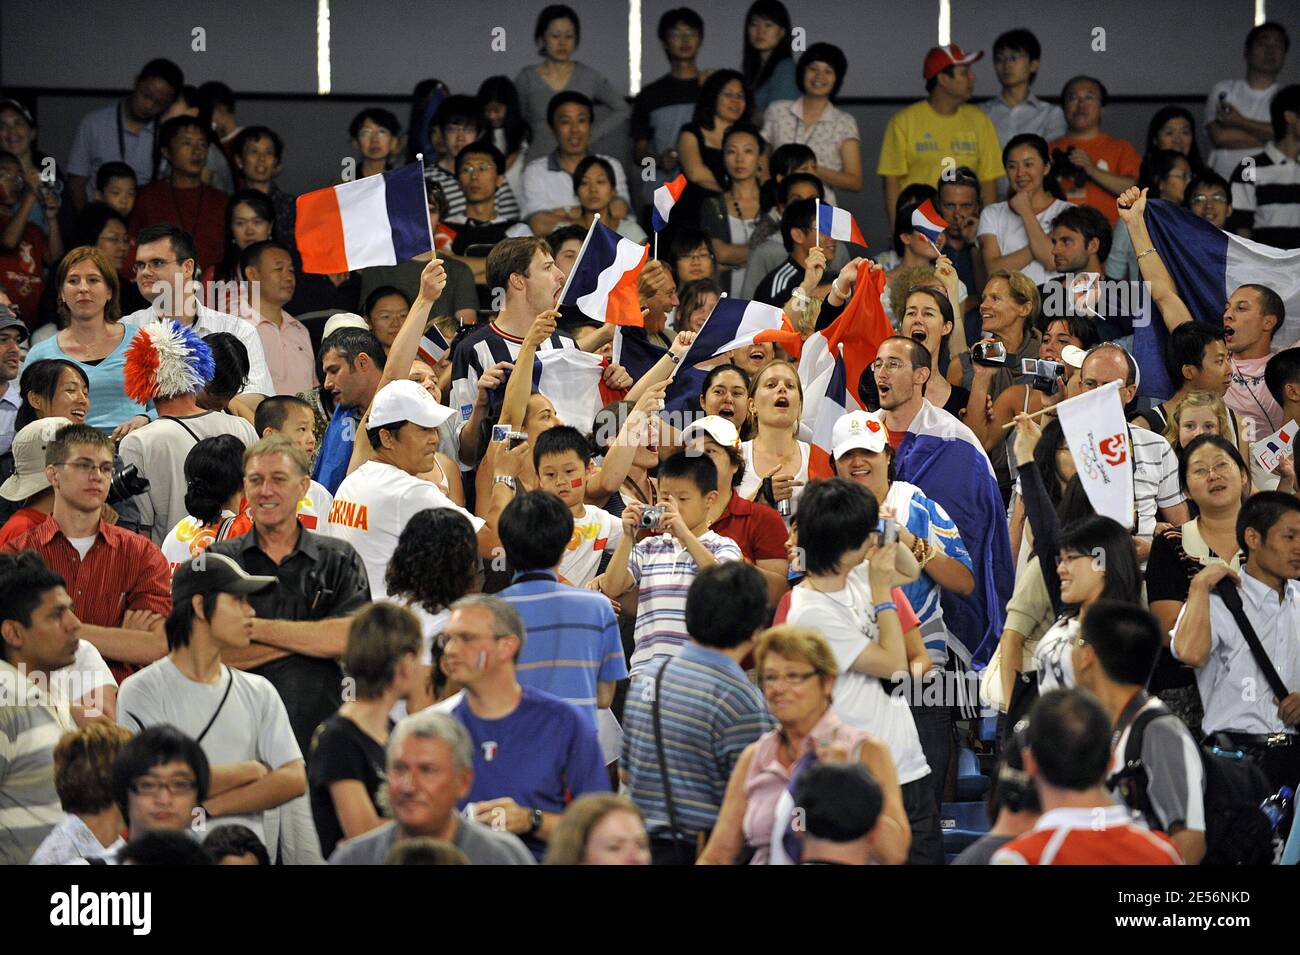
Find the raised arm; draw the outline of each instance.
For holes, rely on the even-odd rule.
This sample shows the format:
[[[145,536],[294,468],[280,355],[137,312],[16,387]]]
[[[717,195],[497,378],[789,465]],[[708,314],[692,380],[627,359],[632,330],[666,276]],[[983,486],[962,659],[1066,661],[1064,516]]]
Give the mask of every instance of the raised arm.
[[[1177,292],[1173,279],[1154,246],[1144,220],[1148,190],[1133,187],[1124,191],[1117,200],[1119,218],[1127,225],[1142,277],[1148,285],[1153,302],[1159,309],[1169,331],[1194,319]]]
[[[512,372],[507,382],[498,423],[511,426],[522,426],[526,413],[527,402],[532,392],[532,376],[533,362],[539,345],[553,335],[560,312],[555,309],[548,309],[537,316],[526,334],[515,362],[516,373]]]

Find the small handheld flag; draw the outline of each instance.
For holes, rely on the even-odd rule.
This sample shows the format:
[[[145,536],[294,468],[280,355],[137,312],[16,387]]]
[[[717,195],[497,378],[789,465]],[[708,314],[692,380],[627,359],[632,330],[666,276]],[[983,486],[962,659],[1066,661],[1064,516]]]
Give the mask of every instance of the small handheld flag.
[[[949,223],[940,216],[930,198],[913,210],[911,221],[913,230],[922,234],[928,239],[935,251],[939,252],[936,242],[939,236],[949,228]]]
[[[419,359],[434,367],[449,352],[449,346],[444,336],[435,324],[430,323],[420,341],[417,351]]]
[[[297,198],[295,236],[305,272],[320,274],[342,273],[370,266],[399,264],[433,248],[422,163],[416,162],[384,173],[306,193]]]
[[[596,216],[576,260],[560,297],[560,304],[578,307],[584,315],[597,320],[618,325],[644,326],[637,295],[637,280],[647,259],[649,249],[620,235],[603,224]]]
[[[837,241],[847,241],[864,247],[868,245],[853,216],[846,210],[822,203],[818,203],[818,231],[829,235]]]
[[[652,219],[653,229],[656,233],[660,231],[668,224],[672,208],[680,198],[687,185],[687,180],[684,174],[680,174],[677,178],[655,190],[653,196],[653,204]]]

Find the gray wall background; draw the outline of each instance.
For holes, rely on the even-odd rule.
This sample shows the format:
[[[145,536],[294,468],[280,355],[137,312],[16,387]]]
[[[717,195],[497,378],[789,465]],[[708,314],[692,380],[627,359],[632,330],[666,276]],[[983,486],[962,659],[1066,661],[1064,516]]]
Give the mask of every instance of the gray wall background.
[[[349,153],[347,122],[367,101],[393,109],[405,123],[409,91],[421,78],[438,77],[455,91],[472,93],[488,74],[513,75],[538,60],[531,33],[542,2],[524,4],[437,0],[330,0],[332,96],[316,97],[316,1],[308,0],[201,2],[6,0],[0,12],[0,85],[33,90],[42,148],[57,159],[67,153],[79,116],[121,94],[145,60],[160,55],[176,60],[192,83],[221,79],[239,93],[259,94],[240,102],[237,115],[242,124],[262,123],[277,129],[288,143],[281,185],[294,192],[330,182]],[[1243,76],[1242,43],[1254,17],[1255,0],[1091,0],[1087,4],[1044,0],[951,0],[951,37],[967,50],[987,51],[976,68],[978,97],[998,91],[990,60],[992,41],[1002,30],[1025,25],[1037,34],[1045,50],[1036,91],[1054,97],[1069,75],[1095,73],[1120,100],[1107,108],[1105,128],[1141,147],[1148,119],[1159,104],[1122,102],[1124,96],[1144,96],[1187,105],[1199,118],[1207,90],[1221,78]],[[879,182],[873,171],[885,122],[903,101],[924,96],[921,59],[937,37],[939,0],[788,0],[793,20],[809,42],[836,42],[850,61],[842,96],[898,100],[846,106],[859,122],[867,184],[860,195],[841,195],[876,250],[887,244]],[[583,21],[578,59],[603,72],[621,89],[629,89],[628,3],[621,0],[569,0]],[[700,62],[705,67],[738,66],[747,0],[717,0],[694,4],[707,22]],[[681,2],[642,0],[642,84],[666,72],[667,64],[654,32],[660,15]],[[1300,1],[1268,0],[1268,16],[1285,24],[1300,44]],[[1300,50],[1292,49],[1282,82],[1300,82]],[[627,139],[613,135],[602,146],[628,156]],[[192,50],[192,30],[204,29],[206,50]],[[492,50],[493,29],[505,29],[505,50]],[[104,90],[98,95],[69,95],[58,90]]]

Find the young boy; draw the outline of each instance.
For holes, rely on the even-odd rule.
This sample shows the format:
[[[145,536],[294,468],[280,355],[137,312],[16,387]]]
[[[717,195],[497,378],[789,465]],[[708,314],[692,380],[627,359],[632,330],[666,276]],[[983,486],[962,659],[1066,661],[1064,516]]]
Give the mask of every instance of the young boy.
[[[230,144],[232,159],[242,176],[244,187],[264,192],[271,201],[276,215],[272,235],[275,240],[292,249],[295,245],[296,197],[282,190],[274,181],[281,173],[284,147],[281,137],[267,126],[250,126],[241,130]]]
[[[679,454],[664,461],[659,468],[658,494],[664,510],[654,529],[656,535],[634,544],[647,505],[632,501],[623,513],[622,534],[603,579],[602,589],[605,595],[621,599],[626,608],[629,596],[636,596],[637,615],[634,631],[635,646],[630,665],[633,674],[656,656],[676,656],[690,640],[685,621],[686,594],[698,571],[724,561],[743,559],[737,543],[708,529],[708,515],[717,497],[717,468],[708,456]]]
[[[95,182],[95,200],[107,204],[125,219],[129,219],[135,204],[137,184],[134,170],[124,162],[112,161],[100,166],[96,173]]]
[[[755,291],[753,300],[781,307],[789,300],[795,288],[804,282],[808,254],[812,248],[819,245],[824,254],[823,263],[831,261],[835,255],[837,243],[828,233],[815,229],[816,203],[814,199],[805,198],[790,201],[783,211],[781,225],[782,241],[788,257],[761,279]],[[829,288],[829,281],[823,281],[827,288],[818,292],[816,297],[821,297]]]
[[[591,458],[590,442],[574,427],[559,426],[548,430],[537,437],[533,450],[534,464],[539,481],[539,489],[553,493],[569,508],[574,520],[574,531],[559,566],[560,581],[579,587],[584,586],[605,570],[624,535],[622,524],[605,510],[584,503],[585,489]]]
[[[256,408],[254,424],[259,440],[273,434],[282,434],[298,445],[310,459],[316,450],[315,413],[310,403],[295,395],[276,395],[265,399]],[[305,496],[299,501],[297,514],[300,524],[309,530],[317,531],[330,510],[334,498],[325,487],[312,479]]]

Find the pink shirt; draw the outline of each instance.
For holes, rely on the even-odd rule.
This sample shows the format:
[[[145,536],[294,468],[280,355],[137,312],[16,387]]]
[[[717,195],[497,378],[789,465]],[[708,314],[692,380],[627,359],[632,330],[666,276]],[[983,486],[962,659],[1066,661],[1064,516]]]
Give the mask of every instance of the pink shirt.
[[[790,771],[798,762],[797,758],[788,769],[778,757],[782,732],[779,728],[763,734],[754,744],[757,748],[745,779],[746,806],[743,827],[746,843],[757,848],[751,864],[763,865],[768,863],[770,842],[778,803],[790,784]],[[806,739],[800,758],[817,742],[838,743],[847,748],[852,758],[859,759],[861,743],[873,738],[870,734],[844,723],[835,715],[834,710],[829,707]]]
[[[242,317],[253,323],[261,340],[269,372],[277,394],[295,394],[315,388],[318,383],[310,334],[304,325],[286,313],[279,326],[249,309],[242,312]]]
[[[1271,355],[1260,358],[1248,359],[1232,358],[1232,377],[1224,398],[1225,404],[1244,419],[1247,440],[1252,442],[1258,441],[1280,428],[1284,422],[1282,410],[1269,392],[1264,379],[1265,367]]]

